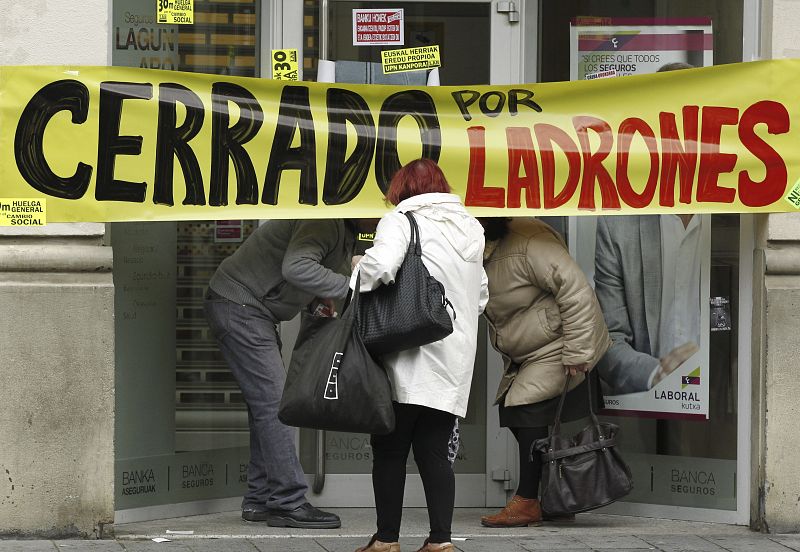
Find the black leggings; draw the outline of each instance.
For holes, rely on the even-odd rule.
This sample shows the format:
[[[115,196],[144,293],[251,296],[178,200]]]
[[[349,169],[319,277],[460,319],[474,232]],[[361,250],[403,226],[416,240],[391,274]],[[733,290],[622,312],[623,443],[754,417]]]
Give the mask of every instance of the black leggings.
[[[548,427],[521,427],[517,428],[509,428],[518,442],[520,471],[518,488],[516,494],[524,498],[531,499],[538,499],[542,465],[540,454],[533,454],[533,460],[530,459],[532,445],[535,440],[548,437]]]
[[[373,451],[373,464],[372,475],[377,515],[377,540],[384,542],[397,542],[399,538],[406,473],[406,464],[409,451],[412,447],[424,488],[430,523],[430,543],[450,542],[455,490],[455,479],[452,466],[448,459],[448,445],[455,423],[456,415],[421,406],[394,403],[396,422],[395,430],[387,435],[373,435],[370,440]]]

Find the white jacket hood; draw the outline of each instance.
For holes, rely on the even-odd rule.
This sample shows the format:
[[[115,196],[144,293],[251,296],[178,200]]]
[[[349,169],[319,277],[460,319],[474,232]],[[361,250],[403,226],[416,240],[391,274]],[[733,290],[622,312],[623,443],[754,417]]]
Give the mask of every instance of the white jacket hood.
[[[458,195],[446,193],[428,193],[411,197],[399,203],[394,211],[400,213],[408,211],[433,221],[446,223],[439,227],[447,240],[465,261],[482,261],[484,245],[484,231],[479,222],[467,212]]]

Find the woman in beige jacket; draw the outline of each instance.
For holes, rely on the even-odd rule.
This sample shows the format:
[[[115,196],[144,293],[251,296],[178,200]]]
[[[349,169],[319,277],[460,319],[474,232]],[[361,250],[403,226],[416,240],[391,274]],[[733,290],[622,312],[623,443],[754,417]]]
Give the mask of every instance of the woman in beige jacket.
[[[588,416],[589,390],[597,394],[600,403],[599,387],[592,374],[586,377],[612,343],[595,295],[584,274],[569,254],[560,236],[546,224],[534,219],[497,219],[481,219],[486,235],[484,265],[489,281],[489,301],[485,310],[493,346],[503,355],[504,373],[498,390],[496,403],[499,407],[500,425],[511,430],[519,444],[520,478],[517,493],[500,513],[482,518],[482,524],[491,527],[510,527],[536,524],[543,519],[538,497],[541,463],[537,455],[531,460],[531,446],[535,440],[546,437],[555,415],[557,404],[568,375],[572,376],[562,415],[563,422]]]

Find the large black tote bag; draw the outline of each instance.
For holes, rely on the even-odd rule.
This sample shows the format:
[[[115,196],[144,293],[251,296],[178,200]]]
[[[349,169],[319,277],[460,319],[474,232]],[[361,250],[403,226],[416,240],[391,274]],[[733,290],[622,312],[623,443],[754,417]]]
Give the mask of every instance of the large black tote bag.
[[[376,356],[417,347],[443,339],[453,332],[453,322],[447,309],[450,305],[455,319],[455,311],[446,296],[443,284],[430,274],[423,262],[418,225],[413,215],[406,211],[406,216],[411,226],[411,236],[404,260],[392,284],[382,285],[361,297],[359,320],[363,339],[369,351]]]
[[[300,331],[294,348],[278,415],[279,419],[286,425],[324,430],[378,434],[391,433],[395,423],[389,379],[383,367],[376,363],[366,349],[359,334],[357,319],[359,297],[358,284],[351,301],[341,318],[315,316],[307,312],[302,312]]]
[[[561,396],[553,427],[549,437],[534,442],[531,453],[536,451],[542,455],[541,504],[542,510],[551,515],[565,515],[592,510],[609,504],[627,495],[633,488],[630,470],[618,452],[616,437],[619,429],[617,425],[599,421],[593,408],[591,377],[588,387],[590,414],[592,423],[573,436],[561,436],[561,414],[571,377],[568,378]]]

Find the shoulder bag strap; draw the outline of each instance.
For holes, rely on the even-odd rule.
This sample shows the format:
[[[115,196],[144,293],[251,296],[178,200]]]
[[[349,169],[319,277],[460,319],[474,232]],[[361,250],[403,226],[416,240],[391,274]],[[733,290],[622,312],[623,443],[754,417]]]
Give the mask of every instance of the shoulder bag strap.
[[[589,396],[589,411],[591,419],[597,430],[599,439],[603,440],[605,437],[602,430],[602,427],[596,415],[594,404],[594,396],[592,382],[592,376],[591,371],[586,373],[587,383],[587,388]]]
[[[563,390],[560,398],[555,417],[552,430],[550,436],[550,447],[552,451],[555,444],[555,437],[560,436],[561,432],[561,416],[566,396],[568,392],[571,375],[567,375]]]
[[[414,249],[414,254],[421,258],[422,257],[420,233],[416,220],[412,213],[407,211],[403,213],[408,219],[411,226],[411,238],[407,255],[411,253],[412,246]],[[445,308],[449,307],[452,311],[453,319],[455,321],[457,317],[455,309],[451,301],[446,296],[443,289],[442,297]]]
[[[411,238],[409,244],[409,253],[413,246],[414,252],[417,256],[422,257],[419,229],[417,224],[414,215],[407,211],[403,214],[408,218],[411,228]]]
[[[343,310],[342,318],[348,317],[353,318],[358,322],[359,318],[360,279],[360,269],[357,273],[354,289],[348,291],[348,293]]]

